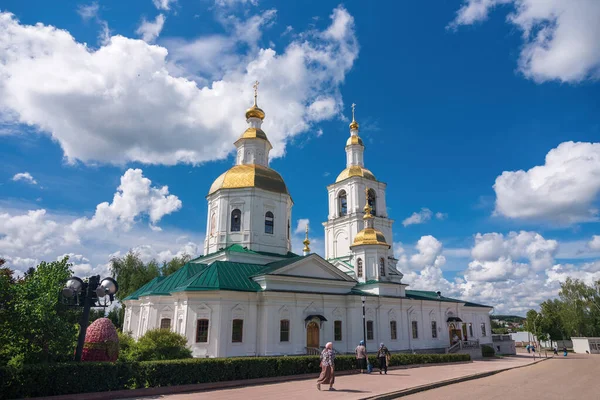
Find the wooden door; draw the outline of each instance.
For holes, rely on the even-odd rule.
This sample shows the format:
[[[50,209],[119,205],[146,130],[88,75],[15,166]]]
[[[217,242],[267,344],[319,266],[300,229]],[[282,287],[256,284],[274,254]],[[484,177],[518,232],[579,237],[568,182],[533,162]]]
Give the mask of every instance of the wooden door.
[[[307,327],[307,347],[310,348],[319,348],[319,328],[318,324],[314,322],[310,322]]]

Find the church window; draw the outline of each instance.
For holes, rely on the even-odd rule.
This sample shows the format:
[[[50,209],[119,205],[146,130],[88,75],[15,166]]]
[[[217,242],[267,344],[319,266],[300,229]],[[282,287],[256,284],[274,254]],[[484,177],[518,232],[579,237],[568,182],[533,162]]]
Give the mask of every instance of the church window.
[[[437,338],[437,322],[435,321],[431,321],[431,328],[432,338]]]
[[[470,323],[468,324],[469,330],[469,336],[471,337],[475,336],[473,334],[473,327],[472,323]]]
[[[241,229],[241,211],[238,209],[234,209],[231,214],[231,232],[239,232]]]
[[[232,323],[232,343],[241,343],[243,340],[243,322],[245,322],[241,319],[234,319]]]
[[[357,277],[363,277],[363,263],[361,258],[358,258],[357,261]]]
[[[197,321],[196,338],[196,342],[199,343],[204,343],[208,342],[208,338],[209,320],[207,319],[198,319]]]
[[[416,321],[412,321],[412,337],[413,339],[417,339],[418,337],[418,322]]]
[[[213,237],[215,232],[216,218],[215,212],[212,212],[210,222],[210,236]]]
[[[288,320],[280,320],[280,342],[289,342],[290,326],[290,321]]]
[[[385,266],[385,262],[384,258],[380,258],[379,264],[380,274],[381,276],[385,276],[386,275]]]
[[[272,212],[268,211],[265,215],[265,233],[269,234],[273,234],[274,224],[274,216]]]
[[[367,321],[367,340],[374,340],[374,326],[373,321]]]
[[[371,214],[374,216],[376,216],[376,194],[374,190],[373,189],[369,189],[368,194],[368,203],[371,208]]]
[[[486,328],[485,323],[481,323],[481,332],[482,336],[486,336]]]
[[[343,216],[347,215],[347,197],[346,193],[343,189],[339,194],[338,196],[339,216]]]
[[[397,325],[396,321],[390,321],[390,334],[391,340],[397,340]]]
[[[335,321],[334,322],[334,341],[341,341],[342,339],[342,322],[341,320],[337,320]]]
[[[169,330],[171,326],[171,319],[169,318],[162,318],[160,324],[160,329],[164,329]]]

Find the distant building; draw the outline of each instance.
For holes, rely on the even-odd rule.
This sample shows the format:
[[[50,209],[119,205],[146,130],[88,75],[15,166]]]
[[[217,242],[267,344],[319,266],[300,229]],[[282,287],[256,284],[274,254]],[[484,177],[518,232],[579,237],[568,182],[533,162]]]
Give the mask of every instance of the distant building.
[[[571,340],[573,344],[573,349],[575,353],[579,353],[586,354],[586,353],[593,354],[600,354],[600,337],[572,337]]]

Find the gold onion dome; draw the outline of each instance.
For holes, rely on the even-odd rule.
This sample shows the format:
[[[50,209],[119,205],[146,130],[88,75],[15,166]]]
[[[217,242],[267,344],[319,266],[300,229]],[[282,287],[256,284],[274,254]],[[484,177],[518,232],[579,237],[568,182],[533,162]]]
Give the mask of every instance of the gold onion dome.
[[[336,179],[336,183],[355,176],[362,177],[366,179],[375,181],[376,179],[373,173],[369,170],[363,167],[359,166],[350,166],[341,172]]]
[[[348,139],[346,145],[346,146],[353,145],[359,145],[364,146],[362,139],[357,135],[351,135]]]
[[[245,164],[241,165],[236,165],[218,177],[211,186],[208,195],[212,194],[221,189],[248,188],[254,187],[260,189],[277,193],[285,194],[289,194],[287,187],[281,175],[272,169],[261,165],[253,164]]]
[[[353,118],[353,120],[350,124],[349,126],[351,130],[357,130],[359,129],[359,125]]]
[[[247,110],[245,116],[246,114],[246,119],[253,118],[260,118],[258,119],[264,120],[265,116],[265,114],[263,110],[257,106],[257,95],[259,82],[257,81],[256,81],[253,86],[254,90],[254,102],[253,106],[248,109]]]
[[[309,249],[310,241],[308,237],[308,225],[307,223],[305,230],[305,238],[303,242],[304,246],[303,251],[303,253],[310,253],[310,247]]]
[[[365,214],[363,218],[365,222],[365,228],[356,234],[353,243],[350,247],[362,245],[383,245],[389,248],[391,247],[387,242],[382,232],[372,227],[373,221],[372,222],[373,216],[371,213],[372,209],[367,200],[364,210]],[[365,191],[368,200],[368,188]]]

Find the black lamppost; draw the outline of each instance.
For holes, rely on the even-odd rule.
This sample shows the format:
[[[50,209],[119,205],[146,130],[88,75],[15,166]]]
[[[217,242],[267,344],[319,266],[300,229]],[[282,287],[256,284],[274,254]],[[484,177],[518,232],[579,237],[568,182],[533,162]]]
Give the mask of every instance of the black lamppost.
[[[114,295],[118,290],[118,284],[113,278],[105,278],[101,280],[99,275],[90,277],[86,283],[81,279],[74,276],[69,279],[62,290],[62,295],[68,305],[75,307],[83,307],[83,312],[80,322],[80,329],[74,361],[81,361],[81,357],[89,320],[90,307],[108,307],[114,300]]]
[[[366,352],[366,346],[367,342],[366,333],[366,327],[365,312],[365,308],[366,296],[361,296],[362,306],[362,313],[363,333],[363,338],[365,349],[365,354]]]

